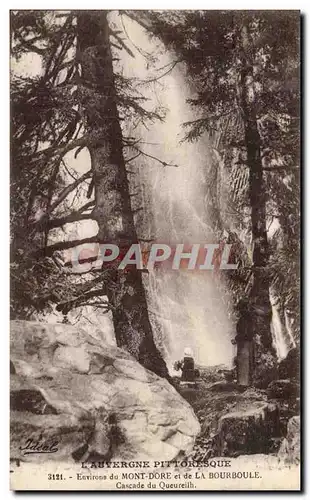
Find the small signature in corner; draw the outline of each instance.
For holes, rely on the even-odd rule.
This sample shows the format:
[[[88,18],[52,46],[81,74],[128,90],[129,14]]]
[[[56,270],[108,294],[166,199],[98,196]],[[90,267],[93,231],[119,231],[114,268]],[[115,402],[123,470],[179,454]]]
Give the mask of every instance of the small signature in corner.
[[[58,446],[60,442],[55,439],[54,440],[48,439],[49,440],[43,439],[43,437],[41,433],[38,439],[27,438],[24,445],[19,448],[23,453],[24,455],[33,454],[40,454],[44,453],[49,454],[55,453],[59,450]]]

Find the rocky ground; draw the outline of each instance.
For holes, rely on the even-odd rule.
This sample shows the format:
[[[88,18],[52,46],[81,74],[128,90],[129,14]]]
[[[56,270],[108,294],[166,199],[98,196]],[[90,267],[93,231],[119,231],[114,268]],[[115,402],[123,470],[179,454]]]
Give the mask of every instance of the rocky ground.
[[[180,386],[178,378],[174,380],[176,390],[165,380],[146,370],[125,351],[103,343],[101,339],[71,325],[15,321],[11,325],[11,457],[25,462],[44,459],[44,455],[25,453],[21,444],[41,440],[38,446],[57,440],[57,453],[51,455],[51,459],[78,461],[96,457],[129,459],[143,457],[170,461],[184,455],[200,462],[212,457],[241,457],[247,455],[274,456],[288,463],[298,463],[300,458],[300,436],[298,366],[297,351],[291,351],[286,359],[278,367],[278,377],[262,389],[242,387],[232,380],[231,374],[223,367],[199,367],[200,377],[195,387]]]
[[[201,426],[201,432],[197,438],[191,457],[196,460],[205,460],[211,457],[220,456],[236,457],[244,455],[262,454],[276,456],[288,463],[298,463],[300,459],[300,443],[299,396],[299,387],[297,381],[296,352],[289,354],[288,360],[281,363],[279,367],[279,373],[282,378],[272,381],[265,389],[245,388],[232,381],[227,381],[228,372],[221,366],[210,367],[206,368],[200,367],[200,377],[195,388],[180,387],[177,381],[178,389],[181,394],[192,406]]]

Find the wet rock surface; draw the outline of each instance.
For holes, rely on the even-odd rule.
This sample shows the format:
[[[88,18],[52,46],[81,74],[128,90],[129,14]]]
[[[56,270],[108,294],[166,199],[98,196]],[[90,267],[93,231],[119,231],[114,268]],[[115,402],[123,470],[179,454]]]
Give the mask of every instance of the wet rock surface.
[[[300,376],[300,355],[298,347],[293,347],[288,353],[285,359],[281,360],[279,364],[278,370],[280,379],[295,379],[299,380]]]
[[[191,407],[166,380],[145,369],[126,352],[116,347],[106,344],[79,328],[70,325],[17,321],[11,321],[11,458],[34,462],[47,461],[43,446],[51,460],[74,461],[96,459],[109,460],[113,458],[127,459],[152,458],[171,461],[181,453],[189,453],[193,448],[200,426]]]

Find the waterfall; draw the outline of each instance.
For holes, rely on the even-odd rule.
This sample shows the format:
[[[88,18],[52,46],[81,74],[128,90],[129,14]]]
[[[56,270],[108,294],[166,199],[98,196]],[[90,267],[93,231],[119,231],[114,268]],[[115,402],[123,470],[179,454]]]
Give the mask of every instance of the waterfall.
[[[182,243],[191,245],[195,243],[216,243],[209,226],[205,200],[206,182],[204,172],[212,157],[206,137],[196,143],[181,142],[183,134],[182,123],[197,118],[186,101],[190,94],[184,71],[176,68],[159,81],[158,85],[149,84],[143,88],[143,93],[149,100],[150,110],[157,105],[165,107],[167,111],[164,122],[156,122],[147,129],[143,127],[136,127],[135,132],[143,139],[142,149],[152,155],[174,166],[164,166],[155,160],[141,158],[129,169],[134,170],[136,175],[130,175],[132,191],[140,190],[140,199],[133,201],[144,208],[136,218],[138,234],[144,237],[155,237],[155,242],[173,245]],[[223,295],[218,289],[217,282],[220,278],[214,276],[212,271],[156,269],[143,278],[147,292],[150,318],[157,339],[161,339],[163,353],[170,370],[174,361],[181,358],[185,347],[192,347],[197,364],[206,365],[224,364],[231,366],[235,349],[231,342],[234,330]],[[166,65],[173,60],[173,56],[165,53],[162,47],[149,39],[142,28],[132,21],[126,21],[126,31],[133,44],[131,48],[135,54],[135,60],[125,55],[121,62],[125,76],[137,76],[142,79],[150,79],[152,73],[146,69],[147,64],[143,56],[134,47],[143,47],[143,51],[160,53],[160,66]]]
[[[270,294],[270,298],[272,309],[272,317],[271,328],[273,339],[273,343],[276,350],[277,356],[279,360],[283,359],[287,356],[289,349],[296,346],[296,345],[289,323],[288,325],[286,310],[283,314],[284,318],[281,318],[281,310],[277,300],[273,292],[271,290]]]
[[[182,123],[198,118],[185,100],[192,95],[186,81],[185,71],[177,67],[158,82],[151,82],[138,88],[142,95],[150,100],[142,105],[150,109],[161,107],[168,109],[165,121],[152,123],[148,129],[141,125],[133,124],[133,135],[142,137],[142,148],[150,154],[178,167],[165,166],[151,159],[137,162],[129,167],[137,174],[130,177],[132,191],[139,191],[138,201],[144,209],[136,215],[137,232],[145,237],[155,236],[156,242],[174,245],[178,243],[191,244],[215,243],[209,224],[205,198],[208,180],[204,173],[211,158],[207,137],[194,144],[180,142],[184,133]],[[155,270],[143,278],[148,298],[149,314],[156,340],[160,347],[170,370],[175,360],[182,358],[185,347],[191,347],[197,363],[203,365],[232,364],[234,349],[230,339],[234,336],[234,327],[230,319],[225,300],[217,285],[219,278],[213,276],[212,271]],[[123,51],[120,62],[115,64],[125,77],[147,80],[159,74],[148,69],[149,62],[145,57],[146,53],[159,55],[160,65],[166,67],[159,73],[164,73],[174,59],[159,42],[149,38],[143,29],[133,21],[123,18],[129,44],[135,58]],[[106,342],[112,342],[113,328],[111,314],[103,316],[88,308],[83,311],[83,318],[78,320],[81,311],[72,311],[69,315],[72,322],[78,321],[91,330],[95,326],[104,332]],[[73,150],[66,155],[66,163],[79,174],[85,173],[90,167],[89,154],[85,148],[76,158]],[[97,231],[96,222],[83,221],[66,230],[66,238],[83,238],[95,235]],[[22,63],[22,73],[34,75],[33,59],[24,57]],[[119,14],[111,11],[110,18],[122,32],[123,27]],[[63,315],[55,312],[48,315],[48,321],[53,322],[61,321]],[[74,196],[73,192],[68,198],[71,203]]]
[[[134,123],[134,135],[141,135],[143,149],[149,154],[175,166],[164,166],[151,158],[137,161],[133,167],[135,176],[130,176],[132,191],[139,190],[138,202],[144,210],[136,216],[137,229],[140,236],[153,238],[159,243],[174,244],[215,243],[209,223],[206,195],[208,179],[205,174],[206,168],[211,161],[211,149],[205,136],[196,144],[182,142],[182,124],[198,118],[185,100],[191,96],[184,69],[179,65],[157,82],[152,81],[140,87],[141,95],[149,99],[145,106],[153,110],[156,106],[167,108],[167,114],[164,122],[156,122],[148,128]],[[235,348],[230,344],[235,332],[225,299],[218,286],[219,277],[215,277],[211,271],[164,270],[156,269],[143,278],[147,293],[150,318],[157,341],[170,369],[175,360],[181,358],[185,347],[191,347],[198,363],[205,365],[224,364],[231,366]],[[175,57],[166,51],[162,44],[150,38],[138,24],[126,18],[123,25],[118,14],[113,11],[109,17],[122,32],[125,24],[127,39],[135,58],[123,51],[119,65],[124,76],[142,80],[155,80],[159,73],[148,69],[150,62],[144,55],[151,54],[159,56],[163,75]],[[277,303],[272,297],[272,330],[274,343],[279,358],[285,357],[289,349],[295,346],[290,320],[286,310],[282,319]],[[19,62],[12,62],[12,71],[23,76],[36,76],[42,69],[40,56],[32,53],[22,56]],[[113,342],[113,327],[111,315],[98,315],[88,307],[85,311],[85,325],[89,324],[91,329],[95,323],[105,334],[107,342]],[[79,174],[85,173],[91,167],[89,154],[85,148],[76,159],[73,150],[66,155],[67,164]],[[66,229],[66,237],[84,238],[97,234],[97,224],[84,221],[75,224],[70,230]],[[61,320],[62,315],[55,312],[47,315],[48,321],[55,322]],[[80,313],[71,312],[74,322]],[[75,196],[73,192],[68,199],[71,204]]]
[[[279,312],[276,305],[272,303],[272,320],[271,327],[273,338],[273,342],[276,349],[278,359],[282,359],[285,358],[288,352],[288,346],[285,339],[283,328]]]

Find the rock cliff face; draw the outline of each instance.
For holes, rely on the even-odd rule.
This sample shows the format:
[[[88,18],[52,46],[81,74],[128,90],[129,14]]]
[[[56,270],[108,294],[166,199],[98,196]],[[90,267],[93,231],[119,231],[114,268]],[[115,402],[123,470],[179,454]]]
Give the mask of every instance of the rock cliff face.
[[[143,368],[125,351],[102,342],[82,329],[68,325],[18,321],[11,321],[11,458],[37,462],[46,460],[46,451],[49,459],[71,461],[125,459],[150,459],[171,460],[184,453],[189,453],[192,449],[200,427],[191,407],[166,380]]]
[[[284,460],[284,462],[291,464],[298,464],[300,461],[300,456],[301,452],[300,447],[300,434],[301,430],[300,425],[300,416],[294,416],[289,420],[287,428],[287,434],[286,438],[282,441],[281,447],[279,451],[279,458]]]

